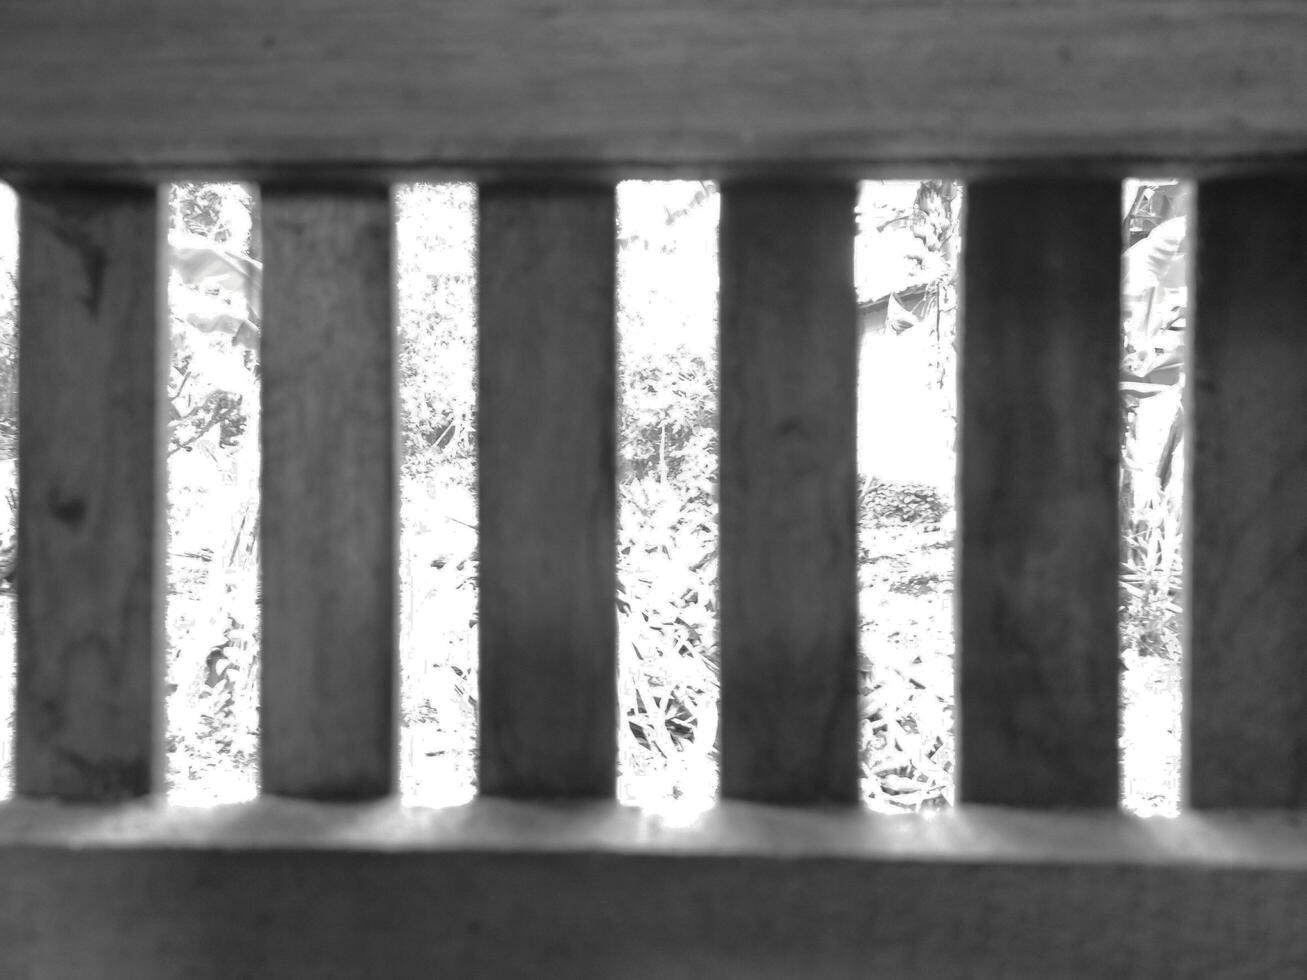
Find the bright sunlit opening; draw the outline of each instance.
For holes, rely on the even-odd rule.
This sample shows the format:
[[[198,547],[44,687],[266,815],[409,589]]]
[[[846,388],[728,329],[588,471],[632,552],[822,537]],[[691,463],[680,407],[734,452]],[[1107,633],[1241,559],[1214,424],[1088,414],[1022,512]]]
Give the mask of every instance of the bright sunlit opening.
[[[475,793],[478,615],[475,395],[476,345],[476,188],[469,184],[416,184],[400,186],[395,192],[401,452],[400,475],[400,791],[403,801],[435,807],[467,802]]]
[[[15,645],[13,577],[17,538],[17,365],[16,280],[18,253],[17,201],[9,186],[0,182],[0,576],[0,668],[0,800],[12,794],[13,712],[15,688]]]
[[[1122,806],[1139,815],[1175,815],[1179,809],[1182,708],[1181,620],[1184,506],[1184,398],[1189,296],[1189,223],[1194,189],[1189,182],[1172,179],[1133,179],[1123,184],[1122,299],[1123,362],[1122,373],[1123,426],[1121,500],[1123,535],[1120,614],[1122,675]]]
[[[174,803],[200,805],[248,800],[257,793],[259,717],[259,373],[261,263],[256,204],[250,187],[236,184],[174,184],[170,188],[168,293],[171,351],[168,379],[168,500],[167,693],[168,797]]]
[[[869,809],[889,813],[917,812],[947,806],[953,798],[954,741],[953,592],[957,302],[963,189],[959,182],[942,180],[864,182],[858,198],[855,276],[860,322],[858,408],[860,676],[860,753],[863,796]]]

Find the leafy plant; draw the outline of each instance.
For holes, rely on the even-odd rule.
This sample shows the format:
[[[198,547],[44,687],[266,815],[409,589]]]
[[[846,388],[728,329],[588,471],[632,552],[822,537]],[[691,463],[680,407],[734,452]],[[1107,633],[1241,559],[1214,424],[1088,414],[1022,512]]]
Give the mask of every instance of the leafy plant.
[[[252,195],[241,185],[173,185],[170,243],[169,503],[168,700],[169,787],[183,799],[250,796],[257,781],[258,695],[258,443],[261,264],[254,256]]]
[[[1183,402],[1180,396],[1184,378],[1188,294],[1186,273],[1189,199],[1188,186],[1176,181],[1136,182],[1125,218],[1126,249],[1123,264],[1124,356],[1121,387],[1124,407],[1122,505],[1124,527],[1122,620],[1125,643],[1138,651],[1178,659],[1182,482],[1178,476],[1182,462]]]

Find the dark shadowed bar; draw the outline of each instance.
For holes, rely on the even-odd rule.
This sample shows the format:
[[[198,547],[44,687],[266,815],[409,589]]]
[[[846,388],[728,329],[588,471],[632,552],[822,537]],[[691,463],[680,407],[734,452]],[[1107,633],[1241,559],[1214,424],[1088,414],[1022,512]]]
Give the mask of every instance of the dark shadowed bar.
[[[1198,185],[1195,324],[1192,331],[1194,380],[1190,390],[1191,419],[1188,707],[1186,739],[1186,804],[1198,808],[1243,807],[1301,807],[1307,803],[1307,692],[1302,662],[1307,636],[1307,340],[1307,180],[1299,177],[1207,181]]]
[[[31,186],[20,189],[20,373],[20,501],[15,788],[21,794],[82,801],[143,795],[158,789],[161,758],[162,427],[159,406],[166,352],[162,329],[159,267],[162,247],[159,192],[153,187],[108,189],[85,186]]]
[[[1120,184],[1108,180],[1046,179],[971,183],[966,222],[960,399],[961,453],[959,489],[959,802],[1030,806],[1115,806],[1118,799],[1118,579]]]
[[[721,300],[721,498],[722,796],[787,804],[858,799],[857,735],[856,440],[857,307],[853,287],[854,183],[747,182],[723,184],[720,230]]]
[[[372,797],[393,792],[396,779],[396,472],[390,192],[385,184],[361,187],[305,188],[279,185],[263,187],[264,280],[262,513],[263,703],[261,786],[266,793],[328,799]]]
[[[480,706],[479,787],[483,794],[514,796],[613,796],[616,776],[615,449],[615,191],[611,184],[534,184],[486,184],[480,191],[479,284],[479,362]]]

